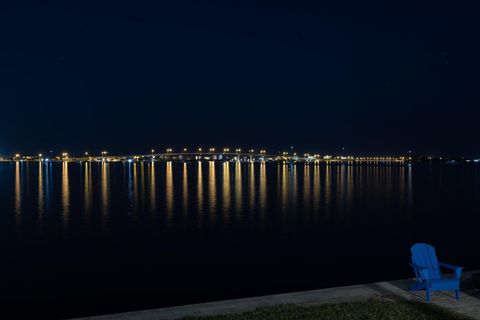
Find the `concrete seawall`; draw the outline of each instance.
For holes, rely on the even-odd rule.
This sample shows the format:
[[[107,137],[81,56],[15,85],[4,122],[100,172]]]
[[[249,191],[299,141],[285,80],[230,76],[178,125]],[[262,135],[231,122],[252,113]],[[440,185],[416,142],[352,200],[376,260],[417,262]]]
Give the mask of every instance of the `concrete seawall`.
[[[410,293],[407,288],[412,283],[412,279],[404,279],[341,287],[273,295],[205,303],[156,309],[138,311],[107,315],[82,318],[76,320],[170,320],[179,319],[186,316],[205,316],[232,313],[239,313],[252,310],[259,307],[271,306],[283,304],[301,304],[305,305],[314,304],[337,303],[352,301],[359,301],[374,298],[391,297],[393,296],[406,299],[425,301],[425,292]],[[453,292],[433,292],[432,303],[471,317],[475,319],[480,319],[480,292],[472,287],[471,276],[474,272],[466,272],[463,277],[462,284],[462,293],[460,301],[456,301]]]

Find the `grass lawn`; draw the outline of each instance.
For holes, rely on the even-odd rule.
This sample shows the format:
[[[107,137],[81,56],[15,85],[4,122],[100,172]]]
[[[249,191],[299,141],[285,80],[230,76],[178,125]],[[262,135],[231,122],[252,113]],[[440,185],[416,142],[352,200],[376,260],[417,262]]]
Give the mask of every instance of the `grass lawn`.
[[[467,320],[471,320],[471,318],[459,315],[443,308],[430,304],[419,302],[400,300],[395,300],[391,301],[376,299],[372,299],[367,301],[332,304],[328,304],[315,306],[282,305],[278,306],[259,308],[253,311],[235,314],[205,317],[187,317],[183,320],[314,320],[322,319],[343,320],[359,320],[363,319],[394,320],[400,319],[405,320]]]

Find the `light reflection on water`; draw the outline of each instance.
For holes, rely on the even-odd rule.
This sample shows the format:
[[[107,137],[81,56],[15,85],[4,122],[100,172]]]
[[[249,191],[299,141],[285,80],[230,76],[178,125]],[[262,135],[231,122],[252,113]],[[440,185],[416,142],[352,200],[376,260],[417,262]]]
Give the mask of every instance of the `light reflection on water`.
[[[149,174],[150,188],[149,192],[150,204],[150,210],[153,212],[157,211],[156,210],[157,193],[156,184],[155,167],[155,163],[150,161],[149,166]]]
[[[209,166],[209,170],[208,175],[209,173],[208,182],[208,191],[209,213],[211,222],[215,221],[216,211],[217,200],[216,195],[216,179],[215,172],[216,170],[214,161],[210,161],[208,162]]]
[[[183,212],[184,217],[188,212],[188,199],[189,201],[188,194],[188,167],[187,163],[184,163],[183,165],[183,169],[182,176],[183,174],[182,187],[182,194]]]
[[[21,208],[22,200],[22,189],[21,176],[20,162],[18,161],[16,162],[15,163],[15,195],[14,208],[15,220],[17,228],[19,227],[21,217],[22,213],[22,206]]]
[[[101,167],[101,203],[101,217],[102,229],[106,230],[107,228],[107,222],[109,210],[109,198],[110,194],[109,189],[109,166],[107,162],[102,162]]]
[[[93,192],[92,188],[92,183],[91,168],[92,164],[88,162],[84,164],[84,178],[83,176],[84,182],[84,201],[85,223],[90,226],[92,211],[92,194]]]
[[[55,215],[55,201],[50,201],[50,193],[59,195],[59,218],[67,235],[72,223],[76,226],[83,222],[82,229],[88,231],[96,225],[106,233],[114,220],[123,215],[130,216],[129,223],[157,224],[164,229],[176,228],[201,230],[205,225],[226,227],[230,226],[249,225],[254,228],[269,228],[280,223],[283,230],[295,228],[297,224],[312,227],[330,219],[347,221],[360,206],[363,212],[372,215],[388,208],[384,215],[408,217],[413,202],[413,179],[411,166],[318,165],[308,164],[217,162],[210,161],[191,163],[158,162],[110,163],[106,162],[73,164],[68,162],[48,164],[41,163],[35,164],[36,174],[36,187],[35,198],[38,223],[42,228],[51,228]],[[14,166],[14,201],[13,210],[17,227],[22,224],[22,216],[25,204],[25,168],[33,164],[16,162]],[[61,166],[60,185],[53,183],[51,168]]]
[[[242,190],[243,186],[242,182],[242,165],[240,162],[236,162],[235,165],[235,173],[234,177],[235,191],[235,205],[236,219],[240,219],[240,212],[242,211],[243,205]]]
[[[259,207],[262,218],[264,218],[267,205],[268,198],[267,197],[267,182],[266,169],[266,165],[263,161],[260,165],[259,186]]]
[[[223,184],[222,183],[223,188],[222,192],[223,198],[222,197],[223,207],[223,216],[225,223],[228,223],[229,218],[230,214],[231,204],[231,192],[230,171],[230,163],[228,162],[224,162],[222,166],[223,168],[222,176]]]
[[[203,179],[202,166],[202,162],[198,162],[197,169],[197,204],[199,225],[203,224],[202,223],[203,207],[203,201],[204,197],[203,192]]]
[[[44,164],[40,161],[38,164],[38,214],[39,224],[41,225],[43,217],[44,211],[44,191],[43,172],[43,168]]]
[[[166,206],[166,212],[168,219],[169,222],[172,222],[173,217],[174,213],[174,187],[173,178],[172,161],[171,163],[170,161],[166,163],[166,180],[165,184],[166,190],[165,200]]]
[[[64,230],[65,230],[65,232],[69,225],[70,213],[70,197],[69,174],[69,163],[67,162],[63,162],[62,165],[62,183],[61,187],[62,201],[61,200],[62,209],[61,213]]]

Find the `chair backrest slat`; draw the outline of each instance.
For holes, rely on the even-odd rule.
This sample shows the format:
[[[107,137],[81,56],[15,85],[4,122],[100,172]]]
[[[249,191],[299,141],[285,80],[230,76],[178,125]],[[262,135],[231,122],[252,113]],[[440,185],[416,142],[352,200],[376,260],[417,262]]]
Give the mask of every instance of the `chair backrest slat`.
[[[433,246],[423,243],[418,243],[411,247],[411,255],[412,263],[421,267],[428,268],[429,279],[440,279],[441,275],[440,266]],[[427,280],[427,273],[421,270],[419,270],[420,275],[423,279]]]

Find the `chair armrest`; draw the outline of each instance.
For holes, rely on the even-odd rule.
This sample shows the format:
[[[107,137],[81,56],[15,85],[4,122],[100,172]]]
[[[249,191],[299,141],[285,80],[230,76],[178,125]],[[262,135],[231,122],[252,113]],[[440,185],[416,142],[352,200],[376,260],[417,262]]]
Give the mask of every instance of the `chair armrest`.
[[[413,263],[409,263],[409,264],[414,270],[417,281],[422,282],[422,281],[426,281],[426,282],[429,287],[430,280],[429,282],[430,275],[429,268],[420,266]]]
[[[439,263],[441,267],[447,268],[452,270],[459,269],[463,269],[463,267],[450,264],[446,263]]]
[[[439,263],[441,267],[442,267],[453,270],[455,274],[455,278],[459,280],[460,280],[463,267],[453,265],[445,263]]]

